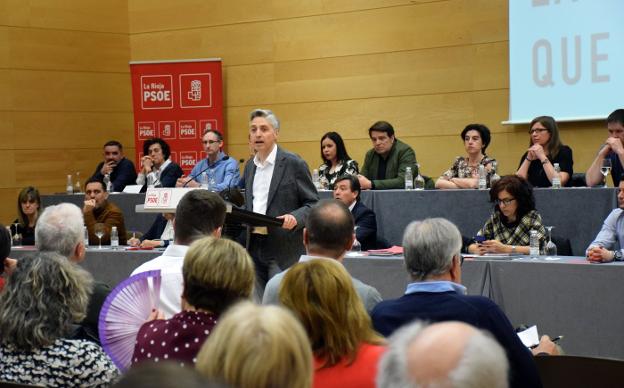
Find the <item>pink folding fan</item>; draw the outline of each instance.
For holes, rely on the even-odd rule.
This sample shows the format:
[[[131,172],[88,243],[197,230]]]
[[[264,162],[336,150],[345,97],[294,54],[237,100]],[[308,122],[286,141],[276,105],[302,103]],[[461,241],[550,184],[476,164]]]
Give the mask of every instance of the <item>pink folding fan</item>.
[[[99,318],[99,335],[102,347],[119,369],[124,371],[129,368],[135,344],[137,334],[141,326],[145,323],[151,312],[159,303],[161,276],[160,270],[142,272],[132,276],[118,284],[107,297],[102,307]]]

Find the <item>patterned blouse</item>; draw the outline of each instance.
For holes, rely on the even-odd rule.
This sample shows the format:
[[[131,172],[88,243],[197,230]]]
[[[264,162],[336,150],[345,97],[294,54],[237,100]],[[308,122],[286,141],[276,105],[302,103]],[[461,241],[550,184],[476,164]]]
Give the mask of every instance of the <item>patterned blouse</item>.
[[[119,372],[111,360],[97,344],[83,340],[57,339],[53,345],[30,351],[19,351],[10,346],[0,346],[0,380],[15,383],[53,387],[106,387],[118,376]]]
[[[531,210],[516,224],[508,224],[504,223],[497,210],[493,213],[483,227],[476,235],[483,236],[488,240],[497,240],[507,245],[526,246],[530,246],[530,230],[537,230],[540,242],[540,246],[544,242],[546,233],[542,221],[540,214],[535,210]]]
[[[455,160],[451,168],[444,172],[442,175],[448,179],[455,178],[478,178],[479,169],[478,166],[469,166],[467,158],[458,156]],[[496,160],[485,155],[479,164],[486,166],[491,163],[496,161]],[[487,175],[487,180],[489,183],[490,177],[494,172],[494,169],[486,169]]]
[[[333,173],[330,172],[331,166],[324,162],[319,168],[319,179],[322,188],[332,190],[335,182],[338,177],[345,174],[353,175],[357,175],[359,172],[358,163],[355,161],[350,159],[345,162],[341,161],[337,166]]]
[[[216,315],[209,313],[197,311],[183,311],[166,320],[156,320],[145,323],[139,330],[132,359],[132,364],[136,364],[149,359],[154,362],[165,361],[178,361],[183,366],[193,366],[196,360],[196,356],[204,342],[217,323]]]

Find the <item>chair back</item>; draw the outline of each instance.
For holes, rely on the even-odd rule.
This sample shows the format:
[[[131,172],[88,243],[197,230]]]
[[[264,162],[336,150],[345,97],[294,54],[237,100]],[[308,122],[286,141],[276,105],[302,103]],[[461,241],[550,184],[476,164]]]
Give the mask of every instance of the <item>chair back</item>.
[[[573,356],[538,356],[534,358],[541,377],[544,388],[583,388],[592,387],[609,388],[622,387],[624,380],[624,361],[620,360]]]

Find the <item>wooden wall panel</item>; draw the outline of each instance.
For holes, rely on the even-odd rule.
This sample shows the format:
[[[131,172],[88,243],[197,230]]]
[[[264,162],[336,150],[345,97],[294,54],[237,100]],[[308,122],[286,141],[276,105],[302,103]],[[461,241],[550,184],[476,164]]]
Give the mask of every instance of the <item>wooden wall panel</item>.
[[[0,25],[0,69],[5,69],[9,67],[9,41],[8,34],[9,36],[8,28],[4,26]],[[1,8],[0,11],[1,13]]]
[[[129,73],[103,73],[81,72],[49,71],[11,70],[9,76],[10,87],[12,94],[9,106],[11,110],[26,111],[65,111],[126,112],[131,111],[131,89]]]
[[[28,69],[47,69],[94,72],[113,72],[128,73],[128,65],[129,42],[128,35],[104,33],[66,31],[26,28],[8,28],[8,40],[10,44],[10,64],[11,68]]]
[[[0,21],[7,25],[37,28],[71,30],[109,32],[124,34],[128,34],[128,0],[108,0],[104,1],[94,0],[1,0],[0,8],[5,7],[4,17]]]

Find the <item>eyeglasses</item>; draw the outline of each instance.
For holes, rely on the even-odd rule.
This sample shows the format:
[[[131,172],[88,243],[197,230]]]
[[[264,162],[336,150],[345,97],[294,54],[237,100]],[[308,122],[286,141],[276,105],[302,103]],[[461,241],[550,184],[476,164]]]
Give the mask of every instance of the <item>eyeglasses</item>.
[[[515,198],[508,198],[500,200],[500,199],[495,200],[495,204],[501,206],[499,205],[509,206],[514,200],[515,202]]]
[[[203,144],[208,144],[210,145],[221,142],[219,140],[215,141],[213,140],[209,140],[207,141],[203,141]]]
[[[531,129],[527,132],[532,135],[533,134],[537,132],[538,133],[540,133],[544,131],[548,131],[548,129],[542,128],[533,128],[535,129]]]

